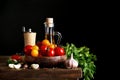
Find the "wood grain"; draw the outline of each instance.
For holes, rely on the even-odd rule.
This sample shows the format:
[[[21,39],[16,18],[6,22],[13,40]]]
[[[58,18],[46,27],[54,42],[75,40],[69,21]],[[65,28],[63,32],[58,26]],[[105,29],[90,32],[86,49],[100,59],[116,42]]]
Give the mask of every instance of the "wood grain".
[[[41,68],[37,70],[29,69],[19,69],[21,70],[11,69],[9,68],[6,63],[6,58],[7,60],[9,56],[0,56],[0,80],[78,80],[82,78],[82,69],[80,68],[73,69],[57,68]]]

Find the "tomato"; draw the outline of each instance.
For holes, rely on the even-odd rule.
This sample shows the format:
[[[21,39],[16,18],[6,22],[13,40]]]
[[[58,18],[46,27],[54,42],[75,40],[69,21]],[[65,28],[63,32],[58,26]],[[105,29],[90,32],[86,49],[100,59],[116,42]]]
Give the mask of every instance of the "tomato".
[[[35,49],[34,48],[31,52],[31,56],[36,57],[38,57],[39,53],[39,51]]]
[[[47,50],[47,46],[43,45],[40,47],[41,52],[42,51],[46,51]]]
[[[31,55],[31,51],[33,46],[32,45],[28,45],[24,47],[24,51],[26,55]]]
[[[58,46],[54,49],[55,51],[55,55],[57,56],[61,56],[65,54],[65,52],[64,48],[63,48],[59,46]]]
[[[42,44],[43,43],[39,41],[39,42],[36,43],[36,45],[40,48]]]
[[[40,48],[40,51],[38,52],[40,52],[42,56],[46,56],[47,51],[48,47],[46,45],[42,45]]]
[[[54,49],[55,48],[55,44],[51,44],[47,47],[52,48]]]
[[[42,45],[44,45],[49,46],[50,44],[49,40],[45,39],[42,41]]]
[[[36,45],[35,44],[32,48],[32,50],[36,49],[34,50],[39,50],[39,47]]]
[[[22,57],[20,55],[16,54],[15,54],[11,56],[11,59],[20,60],[22,60]]]
[[[47,51],[47,56],[50,57],[54,56],[55,54],[55,52],[53,48],[49,48]]]

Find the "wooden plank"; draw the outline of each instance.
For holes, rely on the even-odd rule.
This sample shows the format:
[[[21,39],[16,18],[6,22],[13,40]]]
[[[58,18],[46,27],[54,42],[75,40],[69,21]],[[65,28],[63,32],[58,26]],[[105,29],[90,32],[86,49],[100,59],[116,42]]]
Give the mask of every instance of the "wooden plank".
[[[39,70],[27,69],[22,69],[18,70],[14,69],[10,69],[4,61],[2,63],[1,61],[9,58],[9,56],[0,56],[0,80],[77,80],[77,78],[82,78],[82,69],[80,68],[73,69],[57,68],[40,68]]]
[[[9,57],[10,56],[1,56],[0,54],[0,64],[3,63],[5,63]]]

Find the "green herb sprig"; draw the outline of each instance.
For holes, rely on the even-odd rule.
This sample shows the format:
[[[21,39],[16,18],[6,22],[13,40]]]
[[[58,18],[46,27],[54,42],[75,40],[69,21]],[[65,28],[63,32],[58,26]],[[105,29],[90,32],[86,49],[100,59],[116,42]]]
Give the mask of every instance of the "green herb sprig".
[[[69,58],[72,53],[73,53],[74,60],[75,58],[78,62],[78,66],[82,68],[83,74],[83,76],[84,80],[89,80],[94,79],[94,75],[96,72],[96,67],[95,62],[97,59],[96,55],[90,52],[90,50],[87,46],[77,47],[76,48],[75,44],[71,43],[65,43],[67,44],[62,47],[65,49],[67,57]]]

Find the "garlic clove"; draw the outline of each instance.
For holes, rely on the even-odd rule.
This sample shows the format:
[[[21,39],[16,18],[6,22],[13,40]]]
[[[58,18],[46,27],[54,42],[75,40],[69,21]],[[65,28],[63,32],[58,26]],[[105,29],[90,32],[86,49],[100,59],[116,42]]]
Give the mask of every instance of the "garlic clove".
[[[14,64],[8,64],[9,68],[14,68]]]
[[[20,69],[21,65],[19,62],[18,64],[14,64],[14,68],[16,69]]]
[[[39,68],[39,64],[31,64],[31,67],[34,69],[38,69]]]
[[[75,60],[73,60],[74,66],[73,64],[73,68],[77,68],[78,66],[78,62]]]

